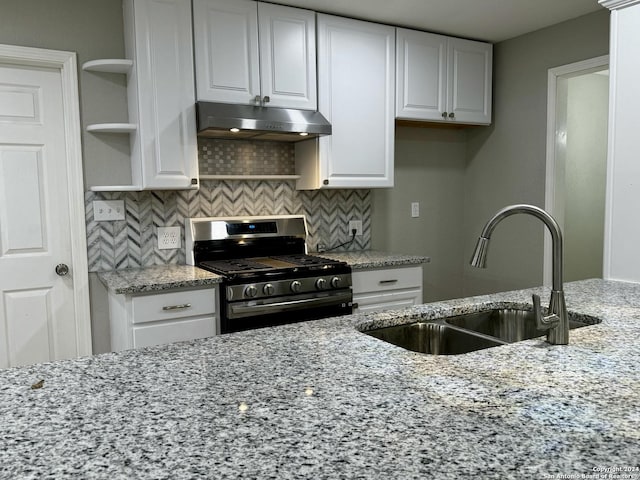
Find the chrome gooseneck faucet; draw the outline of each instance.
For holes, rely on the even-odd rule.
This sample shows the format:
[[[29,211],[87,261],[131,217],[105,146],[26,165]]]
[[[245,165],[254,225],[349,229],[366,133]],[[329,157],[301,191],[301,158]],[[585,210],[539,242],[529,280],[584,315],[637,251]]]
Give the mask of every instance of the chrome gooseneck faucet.
[[[540,299],[538,295],[533,295],[534,312],[538,329],[547,331],[547,341],[552,344],[558,344],[563,345],[568,344],[569,334],[569,327],[564,296],[562,275],[563,259],[562,234],[559,226],[553,217],[544,210],[536,206],[524,204],[518,204],[505,207],[496,213],[486,224],[479,238],[470,263],[473,267],[485,268],[487,252],[490,238],[495,227],[506,217],[520,213],[529,214],[541,220],[550,231],[552,239],[552,289],[549,307],[549,316],[543,316],[540,307]]]

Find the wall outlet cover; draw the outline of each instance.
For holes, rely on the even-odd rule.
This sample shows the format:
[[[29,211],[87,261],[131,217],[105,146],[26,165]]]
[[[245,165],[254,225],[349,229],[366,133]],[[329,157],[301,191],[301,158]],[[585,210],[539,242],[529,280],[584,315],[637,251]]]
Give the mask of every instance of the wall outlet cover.
[[[349,236],[351,236],[351,233],[355,228],[356,232],[356,236],[361,236],[363,235],[363,231],[362,220],[351,220],[353,221],[349,221]]]
[[[181,248],[181,227],[158,227],[158,249],[177,249]]]
[[[124,200],[94,200],[93,205],[94,221],[116,221],[125,219],[125,213]]]

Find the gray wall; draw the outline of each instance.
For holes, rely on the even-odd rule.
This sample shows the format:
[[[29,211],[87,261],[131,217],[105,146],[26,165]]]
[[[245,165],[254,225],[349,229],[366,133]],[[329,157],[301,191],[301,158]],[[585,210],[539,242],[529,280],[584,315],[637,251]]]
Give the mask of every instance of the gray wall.
[[[123,75],[86,72],[80,68],[85,61],[103,58],[124,58],[124,47],[122,1],[117,0],[1,0],[0,13],[0,43],[6,44],[77,52],[81,121],[83,126],[93,123],[123,122],[128,119],[126,96],[126,80]],[[82,131],[82,142],[85,186],[96,184],[126,184],[131,182],[128,136],[119,134],[92,134]],[[109,350],[108,308],[105,289],[94,274],[89,274],[90,286],[93,348],[95,354]]]
[[[603,10],[497,44],[494,48],[493,123],[490,127],[473,127],[461,130],[398,128],[396,136],[396,179],[394,189],[373,190],[372,244],[374,248],[431,256],[433,262],[424,266],[425,301],[435,300],[535,286],[542,284],[544,227],[534,218],[511,217],[498,227],[493,235],[487,270],[473,269],[467,265],[477,237],[486,221],[501,207],[516,203],[529,203],[544,207],[547,80],[548,69],[608,53],[609,11]],[[419,219],[410,218],[409,203],[420,200],[422,212]]]
[[[396,187],[391,190],[376,190],[373,196],[372,247],[428,255],[434,260],[425,267],[425,300],[456,297],[470,293],[533,285],[541,282],[542,235],[540,225],[513,218],[496,232],[489,268],[486,272],[469,272],[464,265],[483,222],[498,208],[508,203],[525,201],[542,205],[544,197],[544,152],[546,113],[546,73],[548,68],[608,53],[608,11],[603,11],[496,45],[494,60],[494,123],[492,127],[463,130],[397,128]],[[101,58],[123,58],[124,50],[121,0],[2,0],[0,19],[0,43],[73,51],[77,52],[79,66],[86,61]],[[86,186],[101,184],[125,184],[130,182],[129,148],[127,135],[82,133]],[[91,73],[79,70],[81,117],[83,125],[99,122],[119,122],[127,119],[125,79],[123,75]],[[92,276],[92,318],[105,318],[106,310],[100,284]],[[108,327],[103,322],[93,325],[94,338],[108,336]],[[421,202],[421,218],[410,218],[409,205],[413,200]],[[517,230],[519,222],[524,224],[522,233]]]
[[[431,257],[431,262],[423,267],[424,301],[431,301],[462,296],[462,264],[460,260],[462,252],[463,186],[466,149],[466,131],[443,128],[429,128],[397,127],[395,149],[395,188],[373,190],[372,215],[372,248],[410,254],[426,255]],[[412,219],[410,206],[412,202],[420,202],[420,217]]]
[[[545,182],[547,74],[549,68],[608,54],[609,12],[604,10],[497,44],[494,51],[494,123],[490,129],[469,131],[467,165],[464,181],[464,250],[463,261],[471,255],[477,237],[487,219],[504,206],[516,203],[530,203],[544,208]],[[469,295],[538,285],[542,283],[544,226],[532,217],[511,217],[498,226],[493,236],[487,270],[480,270],[464,265],[464,294]]]
[[[124,52],[122,1],[118,0],[2,0],[0,8],[0,43],[76,52],[78,60],[81,118],[82,124],[118,122],[128,121],[125,75],[91,73],[82,71],[80,66],[86,61],[103,58],[123,58]],[[118,184],[131,183],[128,135],[116,134],[93,134],[82,132],[85,185],[105,183]]]

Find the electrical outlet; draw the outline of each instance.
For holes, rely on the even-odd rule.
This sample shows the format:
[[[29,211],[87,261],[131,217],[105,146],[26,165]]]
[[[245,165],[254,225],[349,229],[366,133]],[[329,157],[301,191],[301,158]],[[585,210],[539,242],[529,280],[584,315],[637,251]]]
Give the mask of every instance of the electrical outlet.
[[[411,216],[412,218],[416,218],[420,216],[419,202],[412,202],[411,205]]]
[[[353,220],[349,222],[349,235],[351,235],[351,233],[355,228],[356,232],[356,236],[362,236],[363,234],[362,220]]]
[[[181,248],[181,229],[178,225],[178,227],[158,227],[158,249],[176,249]]]
[[[124,200],[95,200],[93,203],[94,221],[113,221],[124,220],[125,214]]]

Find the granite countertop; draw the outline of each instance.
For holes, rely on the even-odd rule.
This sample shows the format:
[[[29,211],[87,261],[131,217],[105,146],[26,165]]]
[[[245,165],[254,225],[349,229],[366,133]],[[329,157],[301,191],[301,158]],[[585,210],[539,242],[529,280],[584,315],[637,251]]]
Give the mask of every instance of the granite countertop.
[[[209,285],[214,285],[222,281],[222,277],[218,275],[190,265],[163,265],[134,269],[125,269],[101,272],[97,274],[102,283],[112,292],[118,294],[133,294],[192,287],[205,287]],[[326,253],[316,254],[323,257],[347,262],[354,270],[423,264],[430,261],[429,257],[398,254],[375,251],[356,251],[354,252]]]
[[[327,252],[314,253],[314,255],[336,260],[343,261],[349,264],[353,270],[364,269],[382,268],[399,266],[418,265],[430,262],[430,257],[402,254],[371,250],[363,251]]]
[[[401,311],[339,317],[219,336],[211,338],[0,371],[0,478],[113,479],[145,478],[190,479],[204,478],[315,479],[426,479],[591,478],[599,472],[607,478],[638,478],[640,429],[639,401],[640,284],[590,280],[566,284],[568,309],[601,318],[602,323],[571,331],[568,346],[554,346],[537,339],[454,356],[432,356],[407,351],[361,333],[357,328],[377,324],[400,324],[449,313],[458,313],[505,302],[529,303],[531,292],[548,296],[549,291],[541,288],[420,305]],[[612,469],[630,469],[631,477],[608,477]],[[42,389],[30,387],[44,379]]]
[[[190,265],[163,265],[134,269],[126,269],[102,272],[98,272],[98,277],[111,292],[118,294],[129,294],[151,292],[177,288],[200,287],[217,284],[222,281],[222,277],[218,275]]]

